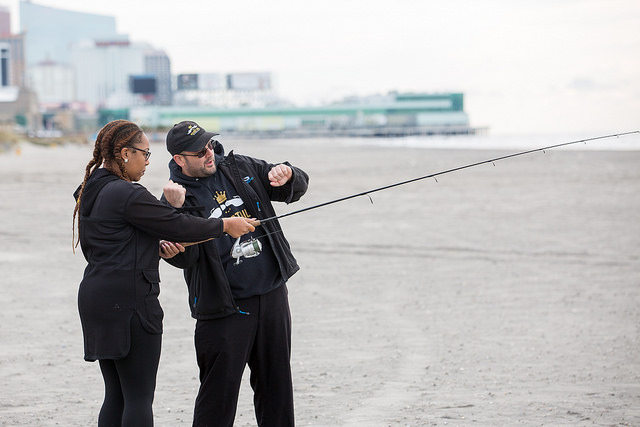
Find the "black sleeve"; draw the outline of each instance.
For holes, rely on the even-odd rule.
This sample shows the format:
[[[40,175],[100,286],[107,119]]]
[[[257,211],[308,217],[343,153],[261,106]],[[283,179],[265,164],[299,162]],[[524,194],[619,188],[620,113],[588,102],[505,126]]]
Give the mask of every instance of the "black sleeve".
[[[296,167],[285,161],[278,164],[284,164],[292,168],[292,177],[286,184],[280,187],[271,187],[268,177],[269,171],[277,164],[269,163],[263,160],[241,155],[235,155],[240,159],[250,163],[251,167],[260,173],[260,181],[265,190],[269,195],[270,201],[284,202],[288,204],[298,201],[306,192],[308,188],[309,176],[301,169]]]
[[[125,209],[125,220],[134,226],[157,238],[175,242],[195,242],[211,238],[220,238],[224,234],[222,220],[217,218],[207,219],[177,212],[175,208],[163,204],[143,187],[139,187],[132,195],[127,202]]]
[[[173,266],[181,269],[185,269],[190,267],[196,264],[199,258],[200,254],[200,249],[201,245],[192,245],[185,248],[185,252],[180,253],[173,257],[168,259],[163,258],[167,263]]]
[[[287,192],[287,196],[284,202],[288,204],[294,202],[298,201],[306,192],[308,188],[309,177],[303,170],[292,165],[288,162],[283,162],[291,168],[293,173],[292,177],[282,188]]]
[[[180,253],[173,257],[168,259],[163,258],[165,262],[177,268],[184,269],[191,267],[196,264],[199,258],[201,245],[197,244],[198,245],[192,245],[185,248],[185,252]],[[178,213],[187,213],[193,215],[193,212],[204,210],[204,206],[187,206],[187,201],[190,199],[187,192],[187,197],[182,207],[173,207]],[[160,199],[161,203],[171,207],[163,193]]]

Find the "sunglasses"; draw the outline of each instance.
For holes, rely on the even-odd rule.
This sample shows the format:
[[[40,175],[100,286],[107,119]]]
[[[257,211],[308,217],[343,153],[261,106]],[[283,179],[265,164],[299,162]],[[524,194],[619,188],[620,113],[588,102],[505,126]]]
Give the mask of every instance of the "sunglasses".
[[[148,149],[144,150],[136,147],[131,146],[127,146],[127,147],[137,151],[139,151],[143,153],[145,160],[145,161],[149,159],[151,155],[151,151]]]
[[[193,154],[184,153],[180,153],[180,155],[187,156],[191,156],[195,157],[202,158],[207,155],[208,151],[209,150],[214,151],[214,147],[218,144],[217,140],[212,139],[207,142],[207,143],[202,149],[197,152]]]

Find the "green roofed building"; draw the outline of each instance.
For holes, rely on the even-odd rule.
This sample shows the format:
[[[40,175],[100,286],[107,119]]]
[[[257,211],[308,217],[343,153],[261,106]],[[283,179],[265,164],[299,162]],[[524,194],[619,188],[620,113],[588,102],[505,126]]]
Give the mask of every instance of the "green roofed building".
[[[146,106],[134,107],[129,110],[129,119],[148,129],[167,129],[182,120],[195,120],[209,131],[248,136],[293,136],[297,137],[312,136],[398,136],[422,134],[472,134],[480,130],[470,127],[468,115],[463,110],[463,93],[426,94],[422,93],[390,93],[386,95],[348,98],[340,102],[326,105],[302,107],[282,105],[255,107],[221,108],[201,106]]]

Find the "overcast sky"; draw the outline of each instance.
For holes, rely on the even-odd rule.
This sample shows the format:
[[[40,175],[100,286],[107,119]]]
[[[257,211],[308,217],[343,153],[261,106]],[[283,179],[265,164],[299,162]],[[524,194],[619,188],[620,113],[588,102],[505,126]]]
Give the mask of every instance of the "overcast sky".
[[[337,99],[347,95],[385,93],[392,90],[419,92],[464,92],[466,109],[473,126],[489,126],[491,134],[557,133],[587,134],[640,130],[640,0],[325,0],[319,1],[265,0],[186,0],[174,1],[113,0],[97,2],[82,0],[38,0],[33,3],[71,10],[115,16],[119,33],[129,34],[131,41],[145,41],[166,52],[172,60],[172,73],[269,71],[275,77],[277,90],[282,97],[301,104]],[[12,10],[14,33],[18,28],[19,0],[0,0]]]

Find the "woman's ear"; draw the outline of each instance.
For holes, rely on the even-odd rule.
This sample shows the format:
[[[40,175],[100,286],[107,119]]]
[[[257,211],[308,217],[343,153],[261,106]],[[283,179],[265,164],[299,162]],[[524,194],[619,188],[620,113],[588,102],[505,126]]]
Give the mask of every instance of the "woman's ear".
[[[127,147],[123,147],[120,152],[121,158],[123,159],[124,163],[127,163],[128,161],[128,153],[129,151]]]

